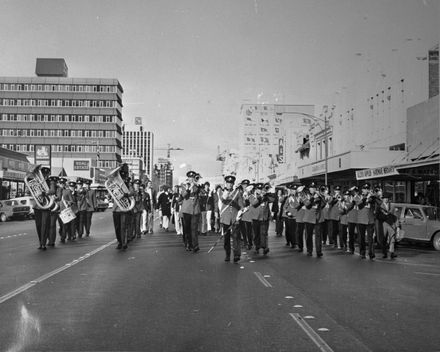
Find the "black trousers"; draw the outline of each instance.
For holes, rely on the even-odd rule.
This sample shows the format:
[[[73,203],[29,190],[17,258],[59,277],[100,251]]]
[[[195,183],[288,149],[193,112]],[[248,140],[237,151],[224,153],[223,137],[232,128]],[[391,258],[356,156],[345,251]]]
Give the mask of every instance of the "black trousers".
[[[329,243],[332,243],[330,233],[331,235],[331,228],[330,230],[331,225],[331,221],[327,219],[326,219],[324,223],[325,223],[322,228],[322,239],[323,243],[325,243],[327,242],[327,238],[329,238]]]
[[[281,237],[283,233],[284,227],[284,219],[282,217],[278,217],[277,215],[276,219],[276,223],[275,221],[276,227],[276,235]]]
[[[384,230],[383,221],[376,219],[375,222],[375,231],[377,238],[378,243],[381,249],[383,254],[386,255],[387,253],[388,241],[386,236],[384,236]]]
[[[84,232],[85,225],[86,221],[86,212],[85,210],[81,210],[76,214],[77,216],[77,227],[78,237],[80,238],[83,236]]]
[[[63,224],[63,229],[61,239],[64,240],[65,240],[67,236],[68,240],[76,238],[77,223],[78,219],[76,218],[67,223],[68,224]],[[78,216],[78,214],[75,215]]]
[[[198,248],[198,229],[200,218],[200,214],[191,214],[183,213],[183,237],[184,243],[187,248],[193,249]]]
[[[297,244],[296,231],[297,226],[296,225],[296,220],[293,218],[285,218],[285,222],[286,228],[285,232],[286,242],[287,245],[291,245],[293,247]]]
[[[339,233],[340,243],[344,250],[345,249],[347,248],[348,226],[348,225],[340,223],[339,229]]]
[[[227,257],[229,257],[231,253],[231,239],[232,237],[233,247],[233,252],[234,258],[240,258],[241,254],[240,241],[240,233],[238,224],[232,224],[230,225],[222,224],[223,231],[224,237],[224,247],[226,254]]]
[[[57,231],[56,226],[57,221],[59,217],[59,213],[55,212],[50,212],[49,219],[49,229],[48,240],[48,244],[51,245],[55,244]]]
[[[242,240],[245,246],[251,247],[253,245],[252,226],[252,222],[248,221],[245,221],[241,220],[240,223],[240,231]]]
[[[253,220],[252,223],[252,227],[254,238],[253,238],[256,251],[257,250],[261,248],[265,249],[268,248],[268,234],[269,220]]]
[[[305,223],[301,222],[297,222],[296,225],[296,242],[300,250],[302,250],[304,247],[304,235]]]
[[[48,210],[38,209],[34,209],[34,214],[37,233],[39,241],[40,246],[45,246],[47,241],[49,229],[49,221],[50,211]]]
[[[331,244],[332,242],[336,247],[338,243],[339,225],[339,221],[337,220],[329,220],[329,221],[331,225],[330,240]],[[340,245],[342,246],[341,242]]]
[[[305,223],[306,229],[306,240],[307,252],[311,254],[313,251],[313,233],[315,236],[315,244],[316,254],[318,255],[322,254],[322,228],[327,224],[324,222],[320,223],[313,224],[311,223]]]
[[[135,213],[133,213],[132,218],[132,235],[133,237],[140,236],[141,230],[141,217],[142,213],[139,211]]]
[[[127,220],[128,222],[127,212],[113,212],[113,220],[116,238],[120,245],[126,245],[127,243]]]
[[[357,225],[358,224],[354,223],[349,222],[348,225],[348,233],[349,239],[348,243],[349,249],[351,253],[354,253],[355,247],[354,243],[355,241],[355,233]]]
[[[368,244],[368,253],[370,257],[370,258],[375,256],[374,251],[373,232],[374,234],[374,224],[358,224],[359,236],[359,241],[360,253],[361,255],[365,255],[366,251],[366,241]]]
[[[90,235],[90,231],[92,220],[93,211],[86,211],[85,222],[85,232],[86,236],[88,236]]]

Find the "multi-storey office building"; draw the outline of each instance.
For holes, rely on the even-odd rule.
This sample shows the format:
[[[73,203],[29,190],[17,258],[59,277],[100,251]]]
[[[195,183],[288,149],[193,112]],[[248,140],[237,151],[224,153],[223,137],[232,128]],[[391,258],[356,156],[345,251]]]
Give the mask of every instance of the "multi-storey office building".
[[[145,170],[144,174],[151,180],[153,176],[153,165],[154,133],[147,131],[145,131],[142,125],[137,124],[135,125],[122,125],[123,137],[122,144],[123,152],[123,158],[138,158],[142,159]]]
[[[122,118],[122,87],[117,79],[83,78],[68,78],[64,59],[37,59],[36,77],[0,77],[0,146],[15,151],[27,154],[32,162],[35,162],[35,152],[39,145],[50,146],[51,155],[50,160],[51,166],[64,167],[68,175],[90,177],[92,168],[96,166],[100,168],[114,168],[121,162]]]

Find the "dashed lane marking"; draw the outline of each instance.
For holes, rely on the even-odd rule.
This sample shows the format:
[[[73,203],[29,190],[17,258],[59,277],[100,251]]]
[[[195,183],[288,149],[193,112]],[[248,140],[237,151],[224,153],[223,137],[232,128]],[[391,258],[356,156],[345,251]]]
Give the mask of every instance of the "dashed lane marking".
[[[436,273],[420,272],[413,272],[416,274],[421,275],[436,276],[440,276],[440,273]]]
[[[78,258],[67,264],[41,276],[10,292],[0,297],[0,304],[10,299],[23,292],[55,275],[73,266],[95,254],[116,243],[116,239],[115,239]]]
[[[309,337],[312,341],[320,350],[320,351],[327,352],[333,352],[333,351],[329,345],[318,335],[302,317],[300,314],[296,313],[289,313],[290,315],[294,320],[303,330]]]
[[[254,273],[261,283],[266,287],[271,288],[272,286],[264,277],[260,272],[254,272]]]

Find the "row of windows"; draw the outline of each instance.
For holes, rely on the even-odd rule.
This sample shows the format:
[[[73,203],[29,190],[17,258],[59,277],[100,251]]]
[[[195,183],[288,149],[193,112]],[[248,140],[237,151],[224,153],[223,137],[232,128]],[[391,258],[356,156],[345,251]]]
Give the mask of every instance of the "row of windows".
[[[111,138],[116,138],[116,131],[90,130],[81,130],[59,129],[0,129],[0,136],[9,137],[88,137]]]
[[[0,100],[0,106],[19,106],[42,107],[76,107],[109,108],[113,108],[117,107],[117,102],[113,100],[82,100],[42,99],[9,99],[5,98]]]
[[[66,115],[32,114],[0,114],[0,121],[14,121],[37,122],[93,122],[116,123],[116,116],[112,115]]]
[[[101,153],[117,153],[116,146],[107,146],[85,145],[52,145],[51,149],[53,153],[56,152],[91,152],[95,153],[99,151]],[[11,150],[25,153],[34,152],[34,144],[3,144],[2,147]]]
[[[63,84],[46,84],[6,83],[0,83],[0,91],[35,91],[58,92],[87,92],[110,93],[117,93],[117,86],[111,85],[85,85]]]

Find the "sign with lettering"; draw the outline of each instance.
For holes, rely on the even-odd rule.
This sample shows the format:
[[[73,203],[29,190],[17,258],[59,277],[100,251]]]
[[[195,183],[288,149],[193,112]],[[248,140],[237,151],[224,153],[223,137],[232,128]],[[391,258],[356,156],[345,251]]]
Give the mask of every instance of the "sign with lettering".
[[[40,164],[46,166],[51,167],[51,146],[49,145],[35,145],[34,148],[34,154],[35,164]]]
[[[394,166],[384,166],[386,167],[381,167],[356,171],[356,179],[359,180],[364,180],[368,179],[385,177],[395,175],[399,175],[399,173],[395,168]]]
[[[73,169],[77,171],[82,170],[89,170],[89,160],[74,160]]]

